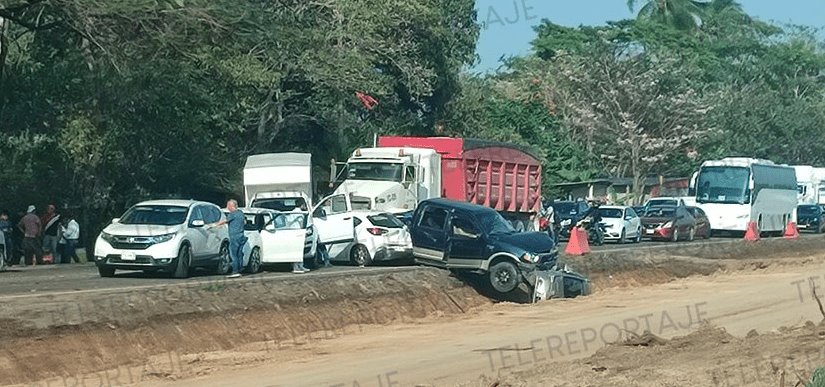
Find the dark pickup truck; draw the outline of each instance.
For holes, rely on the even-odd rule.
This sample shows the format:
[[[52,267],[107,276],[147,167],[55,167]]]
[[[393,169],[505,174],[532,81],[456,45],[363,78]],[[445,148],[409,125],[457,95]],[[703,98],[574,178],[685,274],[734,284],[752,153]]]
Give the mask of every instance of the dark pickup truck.
[[[548,296],[574,296],[588,293],[588,281],[577,274],[557,268],[558,251],[555,242],[544,232],[518,232],[496,211],[488,207],[444,199],[430,199],[420,203],[413,216],[411,223],[411,235],[413,243],[413,253],[417,263],[458,271],[468,271],[488,275],[491,287],[499,293],[507,293],[515,290],[524,281],[534,289],[534,298],[544,299]]]

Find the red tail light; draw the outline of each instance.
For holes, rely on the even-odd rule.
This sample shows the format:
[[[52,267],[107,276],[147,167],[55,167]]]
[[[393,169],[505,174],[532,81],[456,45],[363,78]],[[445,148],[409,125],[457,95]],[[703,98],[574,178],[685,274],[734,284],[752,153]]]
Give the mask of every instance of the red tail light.
[[[378,236],[385,234],[389,231],[386,230],[381,228],[377,228],[373,227],[374,228],[368,228],[367,230],[370,234]]]

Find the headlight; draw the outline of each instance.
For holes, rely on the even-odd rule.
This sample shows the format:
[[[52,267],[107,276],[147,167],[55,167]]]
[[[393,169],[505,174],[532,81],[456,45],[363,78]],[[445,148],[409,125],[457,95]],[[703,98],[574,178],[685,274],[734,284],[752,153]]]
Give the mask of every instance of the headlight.
[[[169,233],[171,234],[166,234],[158,236],[153,237],[152,239],[152,243],[155,244],[167,242],[171,240],[175,237],[176,233]]]
[[[537,263],[539,260],[539,256],[526,252],[522,255],[521,259],[526,262],[529,263]]]
[[[673,227],[673,223],[674,222],[670,221],[666,223],[660,228],[668,229]]]
[[[111,244],[115,243],[114,242],[114,237],[110,234],[103,232],[100,235],[101,239],[102,239],[108,243]]]

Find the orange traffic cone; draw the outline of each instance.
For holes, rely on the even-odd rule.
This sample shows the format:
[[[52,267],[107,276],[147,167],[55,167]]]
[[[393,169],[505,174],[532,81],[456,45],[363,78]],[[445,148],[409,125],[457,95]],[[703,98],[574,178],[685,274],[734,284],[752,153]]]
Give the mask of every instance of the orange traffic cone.
[[[589,253],[589,246],[587,242],[587,237],[579,227],[573,227],[570,234],[570,238],[565,248],[565,254],[571,255],[575,255],[580,256]]]
[[[791,221],[792,222],[789,222],[785,230],[785,232],[783,236],[785,239],[797,239],[799,236],[798,227],[797,229],[796,223]]]
[[[756,241],[760,240],[760,233],[757,226],[756,222],[750,222],[749,221],[747,230],[745,234],[744,239],[747,241]]]
[[[586,254],[591,252],[591,250],[589,246],[589,239],[587,231],[583,228],[578,228],[578,229],[580,245],[581,250]]]

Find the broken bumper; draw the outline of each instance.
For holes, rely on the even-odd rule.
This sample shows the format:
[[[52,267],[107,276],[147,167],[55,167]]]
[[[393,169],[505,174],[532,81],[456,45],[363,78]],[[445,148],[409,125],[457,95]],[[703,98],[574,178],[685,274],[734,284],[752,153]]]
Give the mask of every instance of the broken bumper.
[[[529,284],[533,287],[532,302],[542,301],[552,298],[571,298],[590,294],[590,284],[588,279],[581,275],[565,268],[564,270],[553,269],[547,270],[536,270],[526,275]]]

